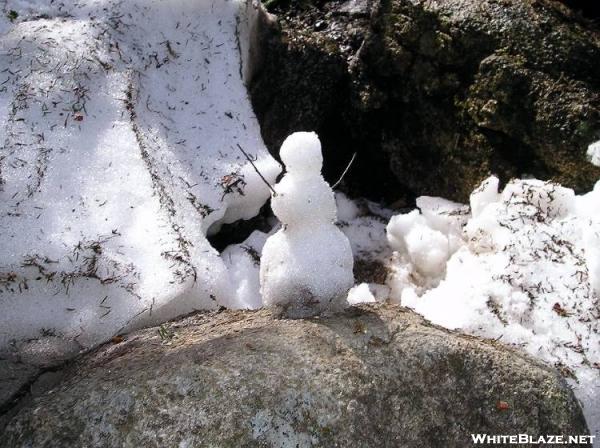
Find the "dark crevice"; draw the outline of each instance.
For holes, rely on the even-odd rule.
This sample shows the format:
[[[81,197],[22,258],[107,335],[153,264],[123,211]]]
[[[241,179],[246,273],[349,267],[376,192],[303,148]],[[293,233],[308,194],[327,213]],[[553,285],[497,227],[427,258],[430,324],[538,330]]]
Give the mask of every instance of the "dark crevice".
[[[502,182],[510,181],[510,177],[520,177],[534,173],[541,174],[543,178],[550,178],[551,174],[549,169],[535,152],[533,148],[519,140],[511,137],[502,132],[482,128],[480,131],[497,150],[495,156],[492,160],[492,167],[496,173],[506,173],[500,176]],[[510,167],[518,167],[518,171]]]
[[[239,244],[243,242],[256,230],[267,233],[271,230],[272,226],[268,219],[271,217],[270,201],[261,208],[259,215],[247,220],[239,220],[229,224],[224,224],[216,234],[207,236],[207,238],[212,247],[221,253],[227,246],[234,244]]]
[[[578,12],[586,18],[595,21],[600,22],[600,3],[596,0],[561,0],[562,4],[563,3],[573,10]]]
[[[45,374],[50,373],[62,372],[69,364],[72,361],[67,361],[51,367],[41,368],[34,374],[19,388],[12,394],[12,396],[0,404],[0,433],[4,428],[8,424],[12,417],[21,407],[27,403],[28,399],[32,397],[32,390],[37,381]]]
[[[354,153],[358,154],[350,168],[337,188],[352,197],[364,197],[377,202],[388,203],[394,202],[404,189],[397,181],[390,168],[390,162],[388,154],[381,150],[381,142],[370,138],[376,134],[370,129],[375,122],[379,123],[380,119],[366,120],[360,117],[348,117],[338,111],[348,111],[352,114],[352,107],[346,103],[338,106],[336,112],[325,118],[323,124],[316,129],[323,144],[324,161],[323,172],[324,178],[332,185],[338,180],[348,165]],[[341,93],[340,97],[347,98],[351,95]],[[355,129],[356,123],[363,123]]]
[[[323,173],[325,179],[332,185],[338,180],[355,152],[357,157],[338,188],[351,196],[361,196],[375,201],[392,202],[401,188],[389,168],[388,154],[379,150],[380,142],[371,138],[375,134],[368,131],[379,119],[365,120],[352,104],[354,96],[345,61],[336,56],[325,57],[319,49],[304,48],[302,54],[290,53],[275,40],[274,46],[266,50],[273,54],[268,60],[269,67],[263,69],[263,73],[251,87],[251,91],[254,109],[261,127],[262,136],[271,154],[279,161],[279,149],[284,139],[293,132],[304,131],[314,131],[318,134],[322,144],[324,160]],[[269,74],[277,72],[285,82],[280,84],[273,84]],[[278,99],[289,97],[292,104]],[[316,87],[312,81],[319,78],[320,84]],[[313,63],[301,63],[308,58]],[[294,86],[293,91],[288,90],[290,85]]]

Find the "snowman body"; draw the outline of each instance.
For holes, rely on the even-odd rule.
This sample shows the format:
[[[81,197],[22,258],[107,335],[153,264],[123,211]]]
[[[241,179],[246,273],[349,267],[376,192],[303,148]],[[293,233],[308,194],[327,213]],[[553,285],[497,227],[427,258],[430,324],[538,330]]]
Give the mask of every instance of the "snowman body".
[[[321,176],[322,158],[320,143],[315,133],[299,132],[288,137],[281,147],[280,156],[286,167],[286,173],[283,178],[274,188],[276,192],[272,199],[272,210],[282,223],[282,228],[267,240],[262,251],[260,273],[261,292],[264,304],[273,308],[277,315],[292,318],[303,318],[342,308],[348,291],[353,285],[353,257],[348,238],[335,226],[336,208],[333,191]]]

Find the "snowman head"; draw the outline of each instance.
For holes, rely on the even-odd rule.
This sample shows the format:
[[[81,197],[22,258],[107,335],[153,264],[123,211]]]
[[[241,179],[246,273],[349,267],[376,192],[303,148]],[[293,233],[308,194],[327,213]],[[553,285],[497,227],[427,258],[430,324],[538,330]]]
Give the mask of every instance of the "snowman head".
[[[282,223],[291,228],[306,226],[311,223],[331,224],[336,219],[336,209],[334,196],[330,186],[326,183],[320,173],[323,161],[320,142],[315,132],[298,132],[289,136],[284,142],[280,151],[280,156],[286,167],[286,173],[281,181],[274,187],[277,193],[272,199],[271,204],[272,210]]]
[[[296,132],[291,135],[284,141],[280,150],[280,155],[281,159],[285,165],[287,173],[300,176],[320,174],[322,168],[323,160],[321,149],[321,144],[316,133],[312,132]]]

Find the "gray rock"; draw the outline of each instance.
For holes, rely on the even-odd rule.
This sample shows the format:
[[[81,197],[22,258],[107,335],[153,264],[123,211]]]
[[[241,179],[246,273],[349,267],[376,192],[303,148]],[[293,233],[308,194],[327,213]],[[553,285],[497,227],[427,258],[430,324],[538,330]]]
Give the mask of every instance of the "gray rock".
[[[325,157],[325,177],[335,182],[354,152],[359,155],[341,187],[351,194],[405,206],[417,195],[431,195],[466,202],[472,190],[492,172],[505,180],[526,175],[555,180],[580,192],[590,190],[600,175],[600,169],[588,163],[585,148],[600,137],[600,26],[553,0],[449,0],[427,1],[405,0],[368,0],[341,2],[336,0],[306,0],[300,1],[271,1],[271,11],[277,15],[279,26],[262,45],[265,49],[262,72],[256,75],[251,87],[252,99],[265,141],[274,154],[289,132],[315,129],[322,139]],[[326,22],[328,27],[314,26]]]
[[[11,406],[11,404],[36,377],[39,373],[39,369],[33,366],[9,359],[0,358],[0,414]]]
[[[267,310],[255,312],[216,312],[193,315],[173,323],[132,333],[123,342],[107,344],[75,361],[67,370],[62,384],[36,398],[10,422],[0,442],[2,448],[31,447],[297,447],[323,446],[332,447],[470,447],[472,433],[505,434],[588,434],[579,406],[565,382],[555,371],[521,353],[497,344],[438,328],[408,310],[390,304],[350,309],[339,315],[307,320],[274,320]]]

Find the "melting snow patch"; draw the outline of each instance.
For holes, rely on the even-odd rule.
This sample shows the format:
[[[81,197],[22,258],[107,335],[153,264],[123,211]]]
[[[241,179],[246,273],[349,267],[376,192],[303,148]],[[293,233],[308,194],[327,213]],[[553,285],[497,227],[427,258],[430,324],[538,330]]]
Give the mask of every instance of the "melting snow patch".
[[[365,283],[362,283],[352,288],[351,288],[348,294],[347,300],[350,305],[355,305],[361,303],[371,303],[376,302],[376,299],[369,287],[369,284]]]
[[[232,300],[236,308],[249,309],[257,309],[262,307],[262,298],[260,292],[259,274],[260,260],[263,247],[269,235],[263,232],[255,231],[242,243],[228,246],[223,252],[221,256],[231,274],[231,279],[233,291]]]
[[[420,198],[418,202],[421,211],[393,217],[388,226],[388,238],[396,253],[389,282],[392,292],[392,298],[414,309],[435,323],[523,347],[528,352],[558,367],[570,380],[578,397],[582,402],[588,423],[597,435],[600,427],[600,181],[591,193],[577,197],[572,190],[550,182],[534,180],[514,180],[498,193],[498,179],[492,177],[487,180],[471,195],[470,206],[472,214],[463,206],[429,198]]]
[[[281,170],[263,144],[241,75],[248,71],[247,49],[251,27],[246,21],[255,14],[250,0],[218,1],[89,0],[70,2],[7,0],[4,9],[18,12],[13,24],[0,18],[0,140],[0,349],[14,342],[42,338],[71,340],[86,348],[133,327],[167,319],[193,310],[221,305],[247,307],[245,296],[231,290],[227,266],[206,240],[205,233],[221,224],[252,217],[269,197],[269,190],[239,151],[238,144],[249,153],[264,176],[272,183]]]

